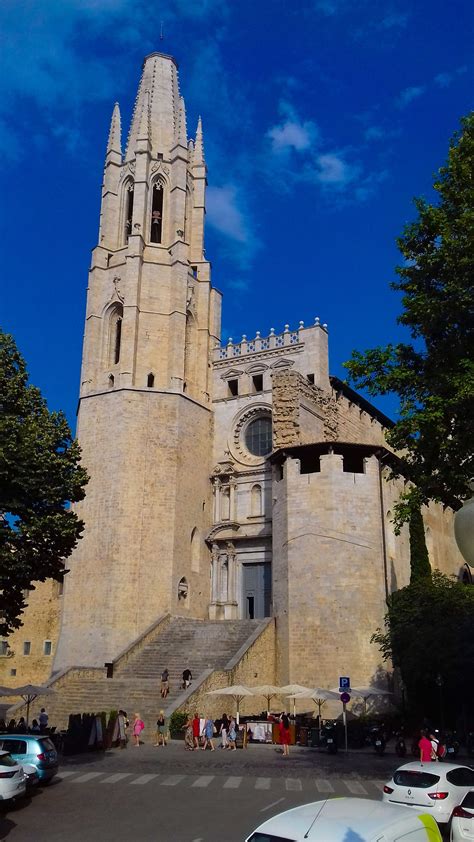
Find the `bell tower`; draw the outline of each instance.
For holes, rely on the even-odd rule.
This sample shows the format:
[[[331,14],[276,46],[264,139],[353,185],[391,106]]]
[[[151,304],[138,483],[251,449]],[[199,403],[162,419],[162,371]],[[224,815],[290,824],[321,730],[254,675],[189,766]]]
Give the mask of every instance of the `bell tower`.
[[[85,500],[77,505],[77,513],[85,522],[84,536],[68,562],[69,572],[65,579],[62,627],[54,669],[75,665],[102,665],[115,657],[164,612],[206,617],[209,598],[209,562],[203,538],[210,519],[208,480],[211,456],[210,352],[220,337],[220,294],[210,286],[210,266],[204,255],[204,236],[206,170],[201,119],[194,140],[187,138],[185,103],[179,92],[178,71],[174,58],[155,52],[145,58],[125,153],[122,148],[119,104],[114,105],[104,170],[98,246],[93,250],[88,288],[77,431],[90,479]]]

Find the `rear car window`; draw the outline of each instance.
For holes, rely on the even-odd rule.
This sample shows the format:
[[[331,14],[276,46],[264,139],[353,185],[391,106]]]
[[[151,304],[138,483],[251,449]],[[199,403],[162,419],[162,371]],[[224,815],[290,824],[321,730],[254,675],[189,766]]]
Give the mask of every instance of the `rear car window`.
[[[17,761],[16,761],[12,758],[10,754],[6,754],[4,755],[0,755],[0,767],[8,767],[15,766],[17,765]]]
[[[43,749],[48,751],[55,750],[55,747],[52,741],[48,738],[43,738],[40,740],[38,740],[38,742]]]
[[[474,770],[467,767],[460,767],[450,771],[446,775],[446,779],[452,784],[456,786],[474,786]]]
[[[276,836],[272,834],[272,835],[257,832],[250,837],[249,842],[295,842],[295,840],[288,839],[287,837]]]
[[[1,741],[3,749],[8,751],[12,754],[27,754],[26,742],[24,740],[12,739],[5,739]]]
[[[398,785],[414,788],[420,788],[425,789],[430,787],[439,782],[440,778],[439,776],[427,772],[423,772],[403,770],[399,770],[394,773],[393,780]]]
[[[465,797],[462,803],[462,806],[467,808],[470,809],[474,809],[474,792],[469,792]]]

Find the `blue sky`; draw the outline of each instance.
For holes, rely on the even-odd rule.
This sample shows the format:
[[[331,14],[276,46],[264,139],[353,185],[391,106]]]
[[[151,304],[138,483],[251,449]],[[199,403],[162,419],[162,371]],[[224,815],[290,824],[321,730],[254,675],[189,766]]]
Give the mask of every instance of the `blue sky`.
[[[166,0],[3,0],[1,5],[0,132],[3,197],[1,212],[3,285],[0,323],[13,333],[27,361],[32,382],[40,386],[51,408],[63,408],[75,426],[89,253],[97,240],[100,189],[106,141],[114,100],[119,100],[126,132],[144,55],[158,49],[176,56],[188,114],[188,132],[193,136],[198,115],[202,114],[209,179],[206,243],[215,285],[224,292],[223,336],[233,338],[314,321],[316,315],[329,325],[331,373],[344,377],[342,364],[354,348],[361,349],[401,338],[395,320],[401,303],[389,287],[399,258],[394,239],[413,216],[412,197],[431,196],[432,175],[446,158],[449,141],[462,116],[472,108],[474,7],[470,0],[419,0],[411,4],[398,0],[296,0],[226,1]],[[376,403],[393,415],[397,403],[387,398]],[[160,43],[160,20],[166,37]]]

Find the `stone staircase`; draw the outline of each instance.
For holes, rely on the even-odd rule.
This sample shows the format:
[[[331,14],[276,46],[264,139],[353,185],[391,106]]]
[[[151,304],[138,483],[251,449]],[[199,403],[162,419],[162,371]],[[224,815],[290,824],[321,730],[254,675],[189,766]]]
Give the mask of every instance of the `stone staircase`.
[[[165,707],[168,716],[174,708],[174,703],[182,694],[182,671],[189,667],[193,676],[191,689],[199,683],[200,676],[209,674],[212,670],[224,669],[240,650],[253,640],[265,623],[259,620],[213,621],[198,620],[172,616],[168,622],[157,626],[156,635],[144,637],[143,644],[137,643],[115,661],[113,677],[107,679],[104,669],[73,668],[48,682],[56,694],[44,699],[47,704],[50,723],[60,728],[67,726],[69,713],[109,711],[113,709],[125,709],[130,716],[135,712],[139,712],[147,725],[147,734],[153,729],[158,711]],[[160,697],[160,674],[166,667],[169,672],[170,693],[165,702]]]

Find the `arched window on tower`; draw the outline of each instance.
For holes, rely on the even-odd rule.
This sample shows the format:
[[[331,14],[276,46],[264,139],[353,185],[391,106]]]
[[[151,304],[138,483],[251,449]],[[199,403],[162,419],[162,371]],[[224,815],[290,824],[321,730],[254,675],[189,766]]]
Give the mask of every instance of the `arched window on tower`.
[[[252,487],[251,492],[251,516],[255,517],[262,515],[262,490],[261,485],[257,484]]]
[[[113,307],[110,313],[109,320],[109,365],[116,365],[120,360],[122,334],[123,306],[121,303],[116,303]]]
[[[152,204],[151,211],[150,234],[150,242],[158,244],[162,242],[163,226],[163,183],[159,178],[153,183],[152,192]]]
[[[200,548],[201,550],[200,536],[197,528],[194,527],[191,534],[191,570],[194,572],[199,572],[200,566]]]
[[[132,232],[133,211],[134,193],[134,182],[129,178],[125,183],[124,188],[124,223],[123,240],[126,245]]]
[[[155,382],[154,374],[151,372],[150,372],[147,377],[147,387],[149,388],[153,388],[154,386],[154,380]]]

